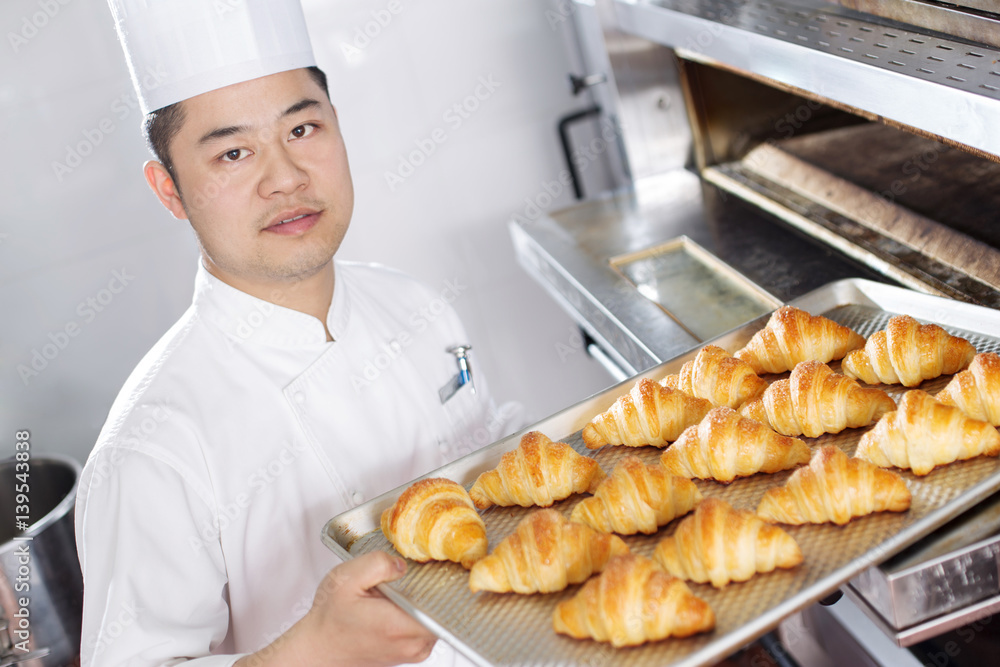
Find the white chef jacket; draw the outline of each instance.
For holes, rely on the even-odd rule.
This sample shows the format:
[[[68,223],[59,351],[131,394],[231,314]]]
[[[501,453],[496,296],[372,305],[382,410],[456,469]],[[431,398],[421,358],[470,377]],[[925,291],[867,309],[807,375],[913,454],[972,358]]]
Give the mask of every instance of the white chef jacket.
[[[442,405],[438,391],[459,369],[448,345],[470,342],[450,305],[465,286],[449,282],[437,293],[387,268],[338,261],[327,326],[335,342],[329,342],[319,319],[249,296],[199,269],[192,306],[143,359],[119,394],[81,477],[76,508],[76,535],[85,584],[82,639],[82,665],[163,665],[191,660],[192,667],[228,665],[273,641],[309,609],[319,581],[338,560],[319,538],[327,520],[499,437],[504,411],[493,408],[480,375]],[[440,641],[430,661],[450,665],[459,657]]]

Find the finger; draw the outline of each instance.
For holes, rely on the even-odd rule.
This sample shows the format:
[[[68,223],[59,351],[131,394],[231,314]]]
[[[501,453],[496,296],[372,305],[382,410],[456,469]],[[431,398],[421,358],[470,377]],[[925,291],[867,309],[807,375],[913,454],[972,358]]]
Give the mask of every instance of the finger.
[[[421,663],[429,658],[436,642],[436,638],[429,640],[415,640],[412,644],[408,644],[406,649],[400,653],[404,656],[400,662],[407,663]]]
[[[367,605],[362,608],[369,618],[377,619],[378,625],[386,636],[398,639],[405,639],[420,638],[430,640],[436,639],[434,634],[412,616],[389,600],[381,597],[381,599],[367,599]]]
[[[372,588],[381,583],[394,581],[402,577],[406,570],[406,562],[401,558],[392,556],[387,553],[378,551],[366,554],[336,566],[326,577],[337,587],[347,586],[360,593]]]

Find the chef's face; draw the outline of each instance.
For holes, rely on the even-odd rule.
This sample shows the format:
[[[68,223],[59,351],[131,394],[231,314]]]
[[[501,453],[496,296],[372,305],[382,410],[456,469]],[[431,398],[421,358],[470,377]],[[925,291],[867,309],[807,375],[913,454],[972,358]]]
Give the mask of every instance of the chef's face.
[[[183,101],[184,120],[169,146],[176,183],[159,163],[147,163],[145,176],[163,204],[178,218],[188,218],[199,240],[207,269],[227,283],[250,291],[307,279],[328,267],[348,227],[353,208],[353,189],[345,148],[335,112],[326,95],[305,69],[271,75],[206,93]]]

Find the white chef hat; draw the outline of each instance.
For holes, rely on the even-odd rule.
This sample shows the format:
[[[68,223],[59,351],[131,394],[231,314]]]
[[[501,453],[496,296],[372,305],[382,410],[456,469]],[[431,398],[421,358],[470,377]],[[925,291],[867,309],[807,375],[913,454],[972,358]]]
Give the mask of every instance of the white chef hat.
[[[316,65],[299,0],[108,0],[143,114],[212,90],[283,71]]]

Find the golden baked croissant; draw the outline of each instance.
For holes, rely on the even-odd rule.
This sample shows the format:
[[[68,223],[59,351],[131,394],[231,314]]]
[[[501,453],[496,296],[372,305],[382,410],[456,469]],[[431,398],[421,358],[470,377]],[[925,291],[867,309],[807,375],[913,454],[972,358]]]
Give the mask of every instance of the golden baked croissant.
[[[694,595],[683,581],[664,572],[651,559],[632,554],[612,558],[601,575],[590,579],[575,596],[558,604],[553,614],[553,627],[555,632],[579,639],[589,638],[603,642],[610,642],[614,647],[633,646],[670,637],[686,637],[715,627],[715,616],[707,603]]]
[[[605,476],[597,462],[576,452],[568,444],[553,442],[540,432],[532,431],[523,436],[517,449],[504,453],[497,468],[481,474],[470,489],[470,496],[478,509],[485,509],[494,504],[505,506],[518,505],[526,507],[535,505],[546,507],[575,493],[592,492]]]
[[[956,407],[941,404],[922,390],[910,390],[903,397],[897,410],[884,415],[875,426],[861,437],[855,455],[882,467],[910,468],[915,475],[925,475],[937,466],[982,455],[993,456],[1000,454],[1000,433],[988,423],[969,417]]]
[[[827,445],[818,449],[807,467],[795,471],[783,486],[767,490],[757,509],[757,515],[766,520],[787,524],[822,523],[832,522],[839,525],[847,524],[852,518],[882,511],[903,512],[910,507],[911,495],[903,479],[895,473],[881,469],[865,460],[850,458],[837,446]]]
[[[995,426],[1000,426],[1000,355],[991,352],[976,355],[967,369],[957,374],[935,398],[941,403],[957,407],[972,418],[988,422]]]
[[[628,553],[629,547],[617,536],[596,531],[587,526],[569,521],[555,509],[540,509],[533,512],[520,521],[514,532],[500,542],[491,554],[475,563],[470,572],[469,585],[472,592],[482,591],[527,593],[559,591],[571,584],[583,582],[594,573],[601,571],[612,556]]]
[[[760,472],[771,473],[791,468],[809,461],[811,454],[809,447],[800,439],[780,435],[758,421],[743,417],[726,406],[712,409],[700,423],[685,430],[677,441],[664,451],[659,461],[669,473],[687,478],[713,479],[727,483],[738,477],[747,476]]]
[[[700,421],[712,406],[709,401],[691,396],[682,391],[668,388],[644,377],[635,384],[628,394],[623,395],[605,412],[597,416],[583,428],[582,437],[587,448],[594,449],[610,444],[636,447],[649,445],[661,448],[678,437],[685,428]]]
[[[748,362],[756,373],[779,373],[793,369],[800,361],[817,360],[824,363],[841,358],[850,351],[862,347],[866,340],[854,331],[823,316],[815,316],[790,306],[784,306],[774,312],[764,329],[757,332],[744,348],[735,353],[735,357]]]
[[[726,406],[734,409],[746,401],[755,398],[767,388],[767,382],[758,377],[749,363],[731,356],[723,349],[713,345],[706,345],[699,351],[694,360],[686,362],[682,367],[678,375],[668,375],[659,382],[664,386],[681,390],[690,395],[708,400],[715,406]]]
[[[570,518],[600,531],[630,535],[639,532],[646,534],[655,533],[659,527],[688,512],[700,501],[702,496],[696,485],[688,479],[668,474],[661,465],[646,465],[635,455],[627,455],[620,460],[608,478],[597,487],[593,497],[583,499],[574,508]]]
[[[817,360],[798,364],[788,378],[776,381],[769,386],[760,399],[744,404],[739,413],[766,424],[782,435],[816,437],[824,433],[838,433],[844,429],[866,426],[896,406],[894,400],[880,389],[860,386],[855,380],[833,372],[829,367]]]
[[[843,372],[850,377],[859,379],[869,384],[901,384],[907,387],[917,386],[921,381],[960,371],[970,363],[976,353],[974,346],[966,340],[949,334],[942,328],[933,324],[921,324],[911,316],[901,315],[890,318],[885,330],[877,332],[870,337],[863,348],[847,355],[842,364]]]
[[[770,572],[777,568],[791,568],[802,562],[802,553],[794,539],[781,528],[767,523],[748,510],[737,510],[718,498],[709,497],[702,501],[694,513],[681,521],[673,535],[661,540],[654,551],[654,558],[669,574],[700,583],[710,582],[715,588],[722,588],[731,581],[744,582],[755,574]]]
[[[467,569],[487,554],[487,539],[485,525],[464,488],[454,481],[442,478],[431,478],[417,481],[403,492],[394,504],[381,514],[381,528],[386,537],[401,554],[416,561],[447,560],[458,562]]]

